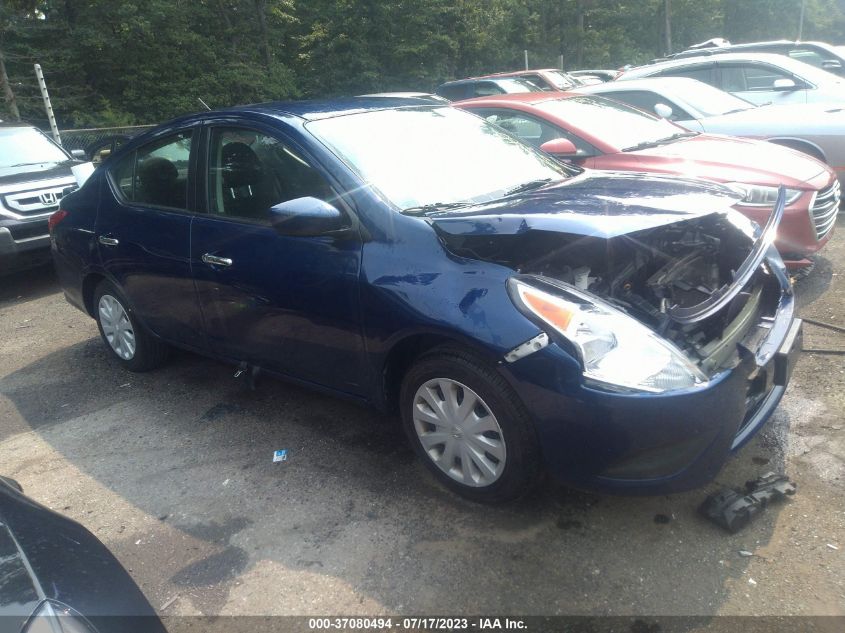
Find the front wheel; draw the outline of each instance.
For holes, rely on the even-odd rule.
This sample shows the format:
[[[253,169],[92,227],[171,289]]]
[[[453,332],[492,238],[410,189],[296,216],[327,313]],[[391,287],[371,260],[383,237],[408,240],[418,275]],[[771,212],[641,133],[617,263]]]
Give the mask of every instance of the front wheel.
[[[539,480],[540,468],[538,444],[532,423],[520,400],[508,383],[485,361],[462,350],[450,348],[439,348],[422,356],[412,367],[405,377],[400,396],[400,403],[403,426],[415,451],[438,480],[455,492],[474,501],[493,503],[511,500],[527,492]]]
[[[134,372],[142,372],[151,370],[163,364],[169,353],[168,346],[146,331],[138,321],[122,294],[114,285],[107,281],[103,281],[97,287],[94,297],[95,316],[101,336],[117,360],[127,369]]]

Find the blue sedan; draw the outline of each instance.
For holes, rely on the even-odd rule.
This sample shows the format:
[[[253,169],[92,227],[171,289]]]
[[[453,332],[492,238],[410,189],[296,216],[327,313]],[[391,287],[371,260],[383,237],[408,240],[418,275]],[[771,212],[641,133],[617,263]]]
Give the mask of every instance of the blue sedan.
[[[795,318],[791,286],[772,242],[784,206],[781,198],[766,227],[755,226],[732,209],[737,194],[718,185],[638,174],[585,172],[558,163],[476,116],[425,100],[372,97],[336,101],[263,104],[182,117],[132,140],[111,156],[50,220],[53,256],[68,301],[93,317],[115,362],[132,371],[147,371],[163,363],[174,346],[358,400],[397,415],[419,457],[443,484],[471,499],[495,503],[523,494],[546,472],[569,484],[601,490],[662,493],[703,485],[766,422],[784,393],[800,344],[801,322]]]

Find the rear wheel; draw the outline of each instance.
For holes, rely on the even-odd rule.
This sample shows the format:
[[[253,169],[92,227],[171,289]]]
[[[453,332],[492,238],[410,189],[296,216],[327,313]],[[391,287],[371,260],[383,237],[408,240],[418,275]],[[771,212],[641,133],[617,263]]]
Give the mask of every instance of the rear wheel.
[[[539,452],[533,426],[519,399],[507,382],[484,360],[462,350],[449,347],[436,349],[420,358],[408,372],[404,379],[400,399],[403,426],[414,449],[435,477],[453,491],[475,501],[494,503],[510,500],[525,493],[537,482],[540,473]]]
[[[167,358],[169,351],[168,346],[146,331],[136,318],[122,294],[114,285],[107,281],[103,281],[98,285],[94,295],[95,316],[101,336],[117,360],[128,370],[138,372],[148,371],[162,365]]]

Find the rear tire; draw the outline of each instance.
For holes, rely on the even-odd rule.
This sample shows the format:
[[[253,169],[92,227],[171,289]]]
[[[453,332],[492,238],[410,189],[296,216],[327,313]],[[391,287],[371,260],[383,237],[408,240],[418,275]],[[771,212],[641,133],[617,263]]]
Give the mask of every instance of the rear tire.
[[[104,280],[97,287],[94,294],[93,308],[101,337],[114,358],[126,369],[133,372],[146,372],[161,366],[168,358],[170,349],[167,345],[148,332],[140,323],[123,295],[111,282]]]
[[[481,503],[501,503],[520,497],[533,488],[540,479],[541,472],[539,447],[532,421],[519,398],[504,378],[486,360],[459,348],[447,346],[436,348],[420,357],[405,375],[400,394],[400,408],[403,427],[414,450],[426,466],[443,485],[465,498]]]

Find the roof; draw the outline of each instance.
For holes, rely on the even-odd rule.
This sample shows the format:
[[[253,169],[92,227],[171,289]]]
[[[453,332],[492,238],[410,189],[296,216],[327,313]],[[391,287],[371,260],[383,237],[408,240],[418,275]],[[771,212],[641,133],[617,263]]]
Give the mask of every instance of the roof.
[[[348,97],[336,99],[292,101],[282,102],[269,102],[230,108],[215,112],[255,112],[277,116],[282,115],[298,117],[307,120],[315,120],[368,111],[382,110],[416,106],[431,106],[435,105],[430,98],[398,97]]]
[[[664,89],[671,92],[679,93],[686,89],[698,87],[702,82],[688,77],[660,77],[648,76],[642,78],[627,80],[623,82],[612,81],[588,86],[580,86],[572,90],[581,93],[594,93],[598,94],[603,92],[626,91],[641,89],[646,90],[655,90]]]
[[[803,63],[782,55],[769,53],[719,53],[715,54],[703,54],[699,56],[689,56],[631,68],[623,73],[622,77],[641,74],[645,75],[662,69],[685,66],[695,63],[710,63],[714,61],[752,61],[765,62],[778,66],[785,67],[791,63]]]
[[[564,98],[569,98],[583,95],[572,92],[561,92],[543,91],[542,92],[516,93],[495,95],[480,97],[454,102],[454,105],[460,106],[478,104],[497,103],[495,102],[520,103],[534,105],[548,101],[558,100]]]

